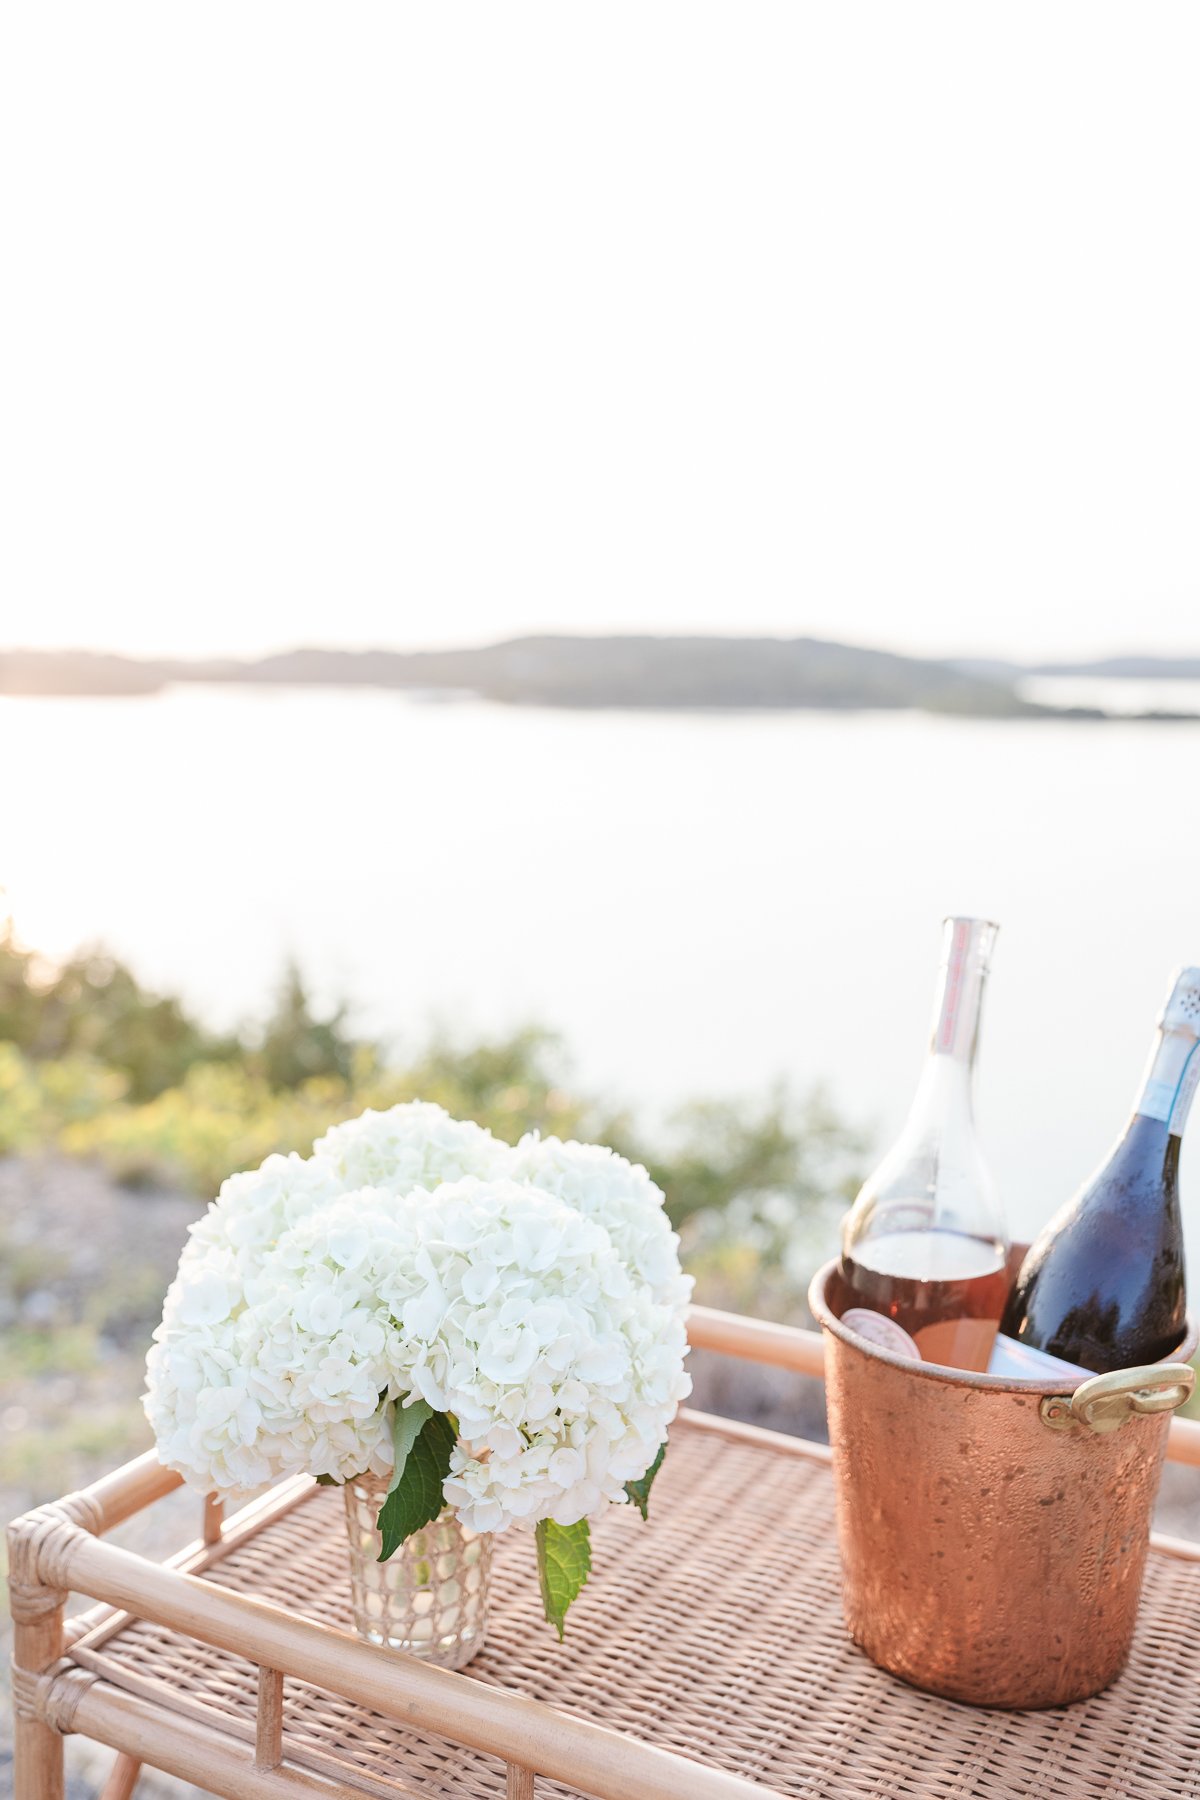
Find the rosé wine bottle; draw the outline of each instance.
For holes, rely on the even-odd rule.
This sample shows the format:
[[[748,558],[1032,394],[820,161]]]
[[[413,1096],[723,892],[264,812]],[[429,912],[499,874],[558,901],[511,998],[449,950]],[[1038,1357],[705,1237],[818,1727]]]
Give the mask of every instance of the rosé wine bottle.
[[[997,926],[986,920],[954,916],[946,920],[931,1040],[924,1070],[902,1134],[863,1187],[843,1223],[840,1273],[848,1293],[843,1311],[866,1309],[892,1321],[901,1345],[906,1334],[923,1360],[973,1371],[985,1371],[1008,1295],[1008,1239],[1002,1211],[976,1135],[971,1098],[982,998]],[[887,1338],[864,1319],[864,1334],[885,1342]]]

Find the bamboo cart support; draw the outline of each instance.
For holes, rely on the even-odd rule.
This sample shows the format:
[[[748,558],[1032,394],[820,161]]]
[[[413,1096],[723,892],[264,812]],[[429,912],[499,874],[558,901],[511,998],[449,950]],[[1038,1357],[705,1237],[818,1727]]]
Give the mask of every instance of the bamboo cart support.
[[[233,1800],[426,1794],[532,1800],[544,1779],[598,1800],[761,1800],[789,1794],[853,1796],[886,1792],[864,1741],[873,1711],[890,1737],[881,1755],[926,1754],[930,1733],[972,1714],[891,1683],[844,1642],[836,1616],[836,1561],[831,1548],[828,1449],[746,1425],[686,1414],[656,1491],[650,1530],[619,1512],[597,1581],[585,1591],[561,1649],[540,1622],[530,1570],[515,1566],[506,1615],[524,1607],[507,1643],[468,1673],[452,1673],[365,1643],[314,1613],[319,1574],[343,1555],[336,1497],[302,1477],[282,1483],[226,1520],[210,1499],[198,1541],[161,1566],[100,1540],[111,1528],[180,1485],[149,1453],[81,1492],[27,1514],[9,1528],[14,1636],[15,1800],[63,1800],[63,1734],[78,1731],[119,1753],[104,1800],[130,1800],[143,1762]],[[688,1331],[694,1346],[821,1377],[820,1335],[694,1307]],[[946,1789],[919,1772],[895,1793],[1087,1795],[1068,1781],[1088,1709],[1103,1719],[1104,1696],[1071,1711],[1072,1743],[1059,1759],[1068,1785],[1000,1786],[987,1777],[971,1786],[960,1760]],[[1200,1600],[1200,1546],[1155,1538],[1166,1592],[1172,1566],[1187,1573],[1189,1614]],[[741,1509],[754,1591],[731,1602],[721,1592]],[[1193,1786],[1165,1784],[1161,1736],[1154,1741],[1155,1785],[1139,1786],[1127,1743],[1128,1796],[1200,1793],[1200,1762]],[[1029,1741],[995,1737],[996,1753],[1032,1756],[1054,1718],[1014,1714]],[[806,1709],[833,1691],[836,1717],[798,1756]],[[1200,1425],[1172,1423],[1168,1456],[1200,1465]],[[637,1610],[652,1578],[665,1621],[657,1648]],[[788,1579],[817,1581],[799,1534],[825,1558],[824,1585],[789,1597]],[[825,1622],[806,1645],[805,1612],[817,1594]],[[64,1604],[72,1591],[95,1603],[64,1626]],[[801,1547],[773,1553],[769,1534],[787,1530]],[[760,1637],[740,1644],[729,1624],[745,1617]],[[339,1616],[335,1573],[323,1617]],[[571,1668],[570,1709],[554,1688]],[[711,1479],[719,1518],[710,1521],[704,1484]],[[706,1713],[697,1697],[707,1682],[717,1697]],[[726,1609],[704,1620],[708,1593]],[[788,1648],[798,1661],[793,1693],[789,1687]],[[1200,1745],[1200,1715],[1185,1742]],[[293,1590],[278,1586],[300,1564]]]

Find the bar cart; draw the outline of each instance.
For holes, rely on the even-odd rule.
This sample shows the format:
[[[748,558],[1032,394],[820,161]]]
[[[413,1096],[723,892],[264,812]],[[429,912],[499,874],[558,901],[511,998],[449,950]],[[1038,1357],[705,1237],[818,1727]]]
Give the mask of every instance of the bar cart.
[[[580,1795],[606,1800],[1021,1800],[1161,1800],[1200,1793],[1200,1545],[1154,1538],[1133,1654],[1120,1680],[1093,1700],[1044,1713],[981,1710],[938,1699],[882,1674],[848,1641],[842,1621],[829,1452],[823,1445],[685,1411],[653,1498],[651,1527],[619,1508],[594,1529],[594,1580],[574,1608],[562,1646],[542,1620],[528,1538],[511,1532],[496,1543],[489,1642],[467,1671],[455,1674],[361,1642],[352,1634],[341,1497],[303,1477],[283,1482],[227,1519],[209,1501],[200,1538],[162,1566],[102,1542],[104,1533],[180,1484],[149,1455],[10,1526],[17,1800],[62,1800],[64,1733],[80,1732],[118,1752],[104,1800],[130,1800],[142,1765],[167,1771],[229,1800],[419,1796],[430,1800],[528,1800]],[[819,1335],[696,1307],[688,1327],[694,1346],[821,1377]],[[1168,1456],[1200,1466],[1200,1423],[1172,1422]],[[95,1604],[66,1620],[70,1592]]]

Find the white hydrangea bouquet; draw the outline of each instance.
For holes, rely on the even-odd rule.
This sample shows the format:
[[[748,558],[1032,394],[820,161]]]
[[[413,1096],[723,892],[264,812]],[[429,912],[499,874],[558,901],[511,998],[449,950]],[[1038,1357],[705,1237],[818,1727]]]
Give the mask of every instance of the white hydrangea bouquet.
[[[671,1420],[687,1392],[685,1316],[690,1292],[659,1190],[644,1169],[599,1146],[526,1136],[515,1147],[431,1104],[414,1102],[337,1125],[315,1144],[311,1157],[271,1155],[258,1170],[232,1176],[190,1234],[149,1357],[145,1407],[163,1462],[203,1491],[246,1491],[284,1474],[307,1473],[332,1484],[368,1475],[391,1478],[379,1519],[383,1559],[448,1508],[470,1532],[534,1529],[546,1616],[559,1630],[590,1569],[588,1522],[612,1504],[646,1507]]]

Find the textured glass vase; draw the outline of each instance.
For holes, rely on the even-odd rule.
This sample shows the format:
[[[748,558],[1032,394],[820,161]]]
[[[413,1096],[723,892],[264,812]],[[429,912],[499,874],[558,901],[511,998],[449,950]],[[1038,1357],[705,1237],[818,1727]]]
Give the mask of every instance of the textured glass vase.
[[[365,1475],[343,1484],[349,1543],[353,1618],[358,1635],[369,1643],[403,1651],[446,1668],[461,1668],[481,1649],[486,1635],[491,1536],[469,1533],[449,1511],[413,1535],[385,1563],[378,1560],[381,1544],[376,1521],[387,1492],[387,1479]]]

